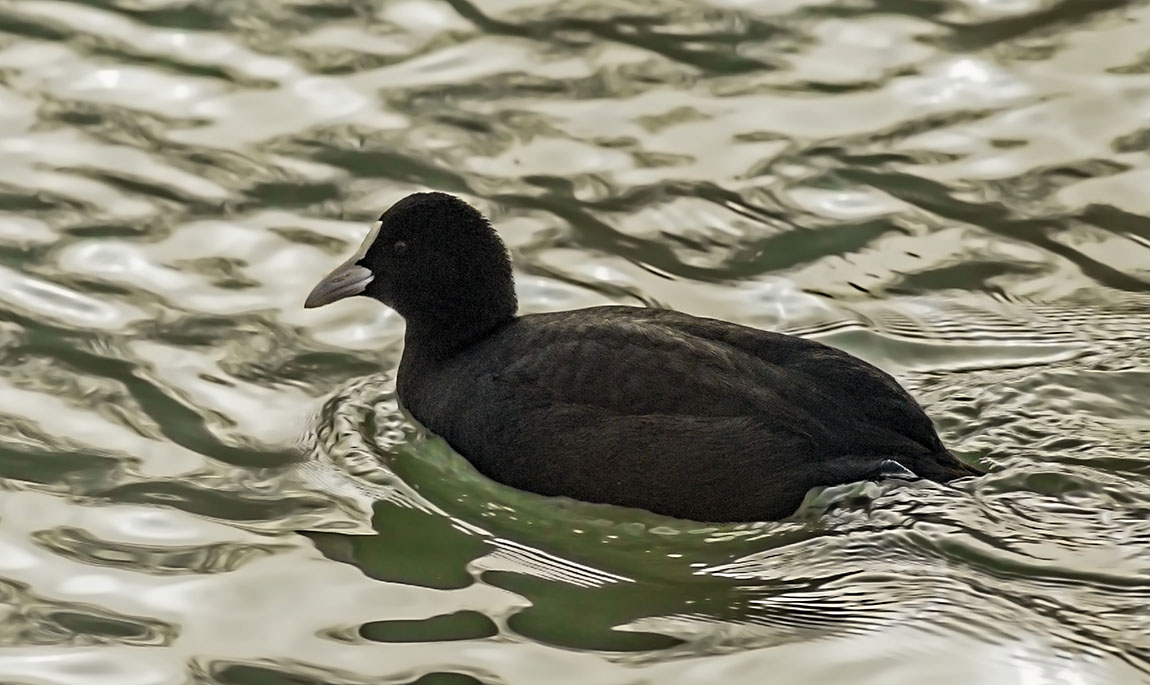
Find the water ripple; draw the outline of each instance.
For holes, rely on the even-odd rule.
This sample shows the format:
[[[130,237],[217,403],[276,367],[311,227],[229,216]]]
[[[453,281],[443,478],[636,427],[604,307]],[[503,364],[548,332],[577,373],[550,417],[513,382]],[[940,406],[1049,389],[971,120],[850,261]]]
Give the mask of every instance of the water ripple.
[[[1150,3],[1140,0],[929,0],[895,3],[544,0],[260,3],[23,0],[0,8],[0,435],[0,681],[68,684],[251,683],[761,683],[764,677],[818,683],[1150,683],[1150,478],[1150,299],[1150,205],[1146,201]],[[458,193],[490,214],[512,249],[526,312],[612,303],[661,306],[819,338],[891,370],[922,399],[952,449],[995,473],[954,487],[859,484],[815,492],[791,521],[715,527],[516,492],[487,481],[399,410],[392,380],[404,328],[396,314],[362,301],[308,313],[299,306],[307,287],[360,241],[366,224],[399,196],[428,187]]]

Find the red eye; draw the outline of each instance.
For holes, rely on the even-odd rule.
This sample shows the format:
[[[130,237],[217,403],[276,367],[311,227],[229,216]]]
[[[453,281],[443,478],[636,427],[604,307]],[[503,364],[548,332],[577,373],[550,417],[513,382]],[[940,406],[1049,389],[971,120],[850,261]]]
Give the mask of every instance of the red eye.
[[[407,249],[407,243],[401,240],[397,241],[393,244],[393,248],[396,253],[400,254],[404,253]]]

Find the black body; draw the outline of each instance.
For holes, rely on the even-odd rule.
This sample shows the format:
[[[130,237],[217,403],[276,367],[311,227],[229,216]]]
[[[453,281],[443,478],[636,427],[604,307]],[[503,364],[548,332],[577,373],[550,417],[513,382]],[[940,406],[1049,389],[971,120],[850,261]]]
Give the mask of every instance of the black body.
[[[942,482],[980,473],[955,459],[944,447],[925,412],[890,375],[849,354],[814,341],[666,310],[625,307],[602,307],[517,317],[510,265],[504,246],[479,212],[452,196],[430,193],[407,197],[382,216],[379,236],[357,264],[373,272],[364,293],[394,307],[408,323],[398,376],[398,394],[405,409],[489,477],[513,487],[542,494],[634,507],[697,521],[775,520],[793,513],[810,488],[883,477],[885,460],[893,460],[921,478]]]

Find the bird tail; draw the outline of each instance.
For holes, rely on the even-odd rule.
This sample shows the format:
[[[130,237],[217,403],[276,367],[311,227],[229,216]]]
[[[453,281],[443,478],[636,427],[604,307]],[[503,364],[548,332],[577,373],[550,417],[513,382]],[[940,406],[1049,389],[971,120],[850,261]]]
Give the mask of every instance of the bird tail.
[[[944,452],[920,456],[907,461],[914,463],[902,463],[921,478],[937,482],[944,483],[961,478],[982,476],[986,472],[962,461],[949,452]]]

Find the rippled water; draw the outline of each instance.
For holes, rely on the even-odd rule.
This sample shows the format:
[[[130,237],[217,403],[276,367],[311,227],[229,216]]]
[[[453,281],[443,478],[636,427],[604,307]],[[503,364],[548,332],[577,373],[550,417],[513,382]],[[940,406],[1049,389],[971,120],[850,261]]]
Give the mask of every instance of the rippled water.
[[[0,682],[81,685],[316,683],[522,684],[755,683],[1150,683],[1150,3],[1114,0],[731,0],[655,2],[260,0],[11,1],[0,3],[0,486]],[[366,300],[305,312],[300,303],[317,278],[350,252],[382,208],[409,192],[431,188],[462,194],[492,216],[514,252],[523,307],[531,312],[603,303],[654,304],[822,338],[891,370],[921,399],[953,449],[995,473],[957,486],[848,486],[815,493],[793,521],[711,528],[614,508],[543,499],[494,485],[401,417],[391,386],[403,322]]]

